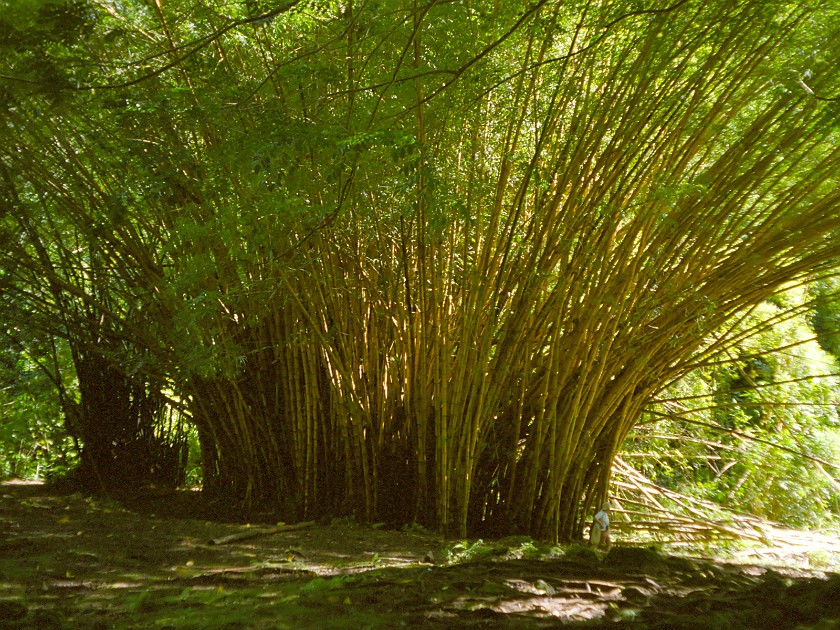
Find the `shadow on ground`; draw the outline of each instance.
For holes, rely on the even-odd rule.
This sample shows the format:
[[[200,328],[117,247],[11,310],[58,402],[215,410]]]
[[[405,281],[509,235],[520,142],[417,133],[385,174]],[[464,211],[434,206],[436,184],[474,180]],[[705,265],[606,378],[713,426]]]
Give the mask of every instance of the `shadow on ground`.
[[[0,488],[0,628],[400,628],[547,628],[551,627],[680,629],[793,628],[840,628],[840,576],[811,574],[661,555],[648,549],[616,547],[603,559],[587,548],[572,547],[538,560],[516,559],[498,544],[476,561],[445,563],[447,545],[425,531],[388,531],[345,521],[290,531],[189,517],[204,514],[191,495],[148,495],[121,502],[54,493],[40,485],[4,484]]]

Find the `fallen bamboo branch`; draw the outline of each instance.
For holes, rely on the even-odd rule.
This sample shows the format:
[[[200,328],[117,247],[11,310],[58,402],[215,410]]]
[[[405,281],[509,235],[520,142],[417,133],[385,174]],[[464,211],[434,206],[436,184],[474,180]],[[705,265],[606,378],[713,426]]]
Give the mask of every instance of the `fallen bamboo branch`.
[[[728,523],[712,520],[709,513],[722,509],[706,501],[698,500],[662,487],[652,482],[618,457],[614,465],[617,473],[625,477],[626,481],[613,480],[613,486],[641,494],[642,502],[625,496],[621,502],[646,508],[648,515],[632,510],[621,510],[628,515],[642,516],[643,520],[637,519],[635,523],[615,521],[616,530],[639,531],[645,530],[651,533],[668,534],[675,538],[680,537],[702,538],[721,537],[765,542],[767,535],[760,520],[724,509],[732,520]],[[679,514],[673,509],[663,505],[657,498],[667,499],[675,504],[684,514]],[[654,517],[655,521],[646,520]]]
[[[307,521],[289,525],[280,525],[276,527],[268,529],[252,529],[212,539],[208,541],[208,545],[220,545],[255,537],[272,535],[277,533],[294,531],[304,529],[315,525],[316,521]]]

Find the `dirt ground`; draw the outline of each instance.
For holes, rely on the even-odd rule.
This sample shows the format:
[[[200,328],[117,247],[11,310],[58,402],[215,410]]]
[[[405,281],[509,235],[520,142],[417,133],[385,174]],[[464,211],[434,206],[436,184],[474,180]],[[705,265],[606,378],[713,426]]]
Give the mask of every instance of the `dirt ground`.
[[[0,628],[352,628],[547,628],[556,627],[660,629],[840,628],[840,575],[664,555],[647,548],[615,546],[606,556],[582,547],[546,547],[524,537],[490,541],[443,541],[420,528],[396,531],[344,521],[287,528],[207,520],[196,493],[153,494],[122,499],[91,499],[78,494],[60,494],[36,484],[8,483],[0,484]]]

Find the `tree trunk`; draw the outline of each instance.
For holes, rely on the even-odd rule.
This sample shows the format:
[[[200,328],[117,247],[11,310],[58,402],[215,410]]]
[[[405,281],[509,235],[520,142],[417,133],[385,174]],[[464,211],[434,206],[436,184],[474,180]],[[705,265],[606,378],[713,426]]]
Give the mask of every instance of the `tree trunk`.
[[[80,463],[74,474],[83,486],[95,491],[126,491],[154,485],[173,488],[183,482],[185,470],[183,451],[187,447],[185,435],[176,428],[168,434],[168,414],[174,413],[154,388],[141,381],[133,380],[95,349],[75,347],[74,360],[79,386],[80,402],[73,405],[72,420],[69,424],[81,444]]]

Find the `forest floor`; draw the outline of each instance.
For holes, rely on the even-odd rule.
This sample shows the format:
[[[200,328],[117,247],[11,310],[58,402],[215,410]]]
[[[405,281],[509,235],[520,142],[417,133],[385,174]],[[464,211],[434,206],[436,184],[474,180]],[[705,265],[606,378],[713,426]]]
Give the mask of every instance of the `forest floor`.
[[[807,535],[800,534],[801,544],[748,550],[754,560],[762,555],[777,565],[739,563],[661,553],[648,548],[615,545],[609,554],[598,554],[585,547],[545,547],[523,536],[495,541],[444,541],[420,528],[397,531],[345,521],[288,528],[207,520],[195,493],[147,495],[122,501],[56,493],[42,485],[23,483],[0,484],[0,628],[350,628],[544,628],[553,627],[667,629],[782,628],[840,628],[840,575],[807,567],[816,558],[830,566],[840,550],[825,538],[821,547],[809,547]]]

